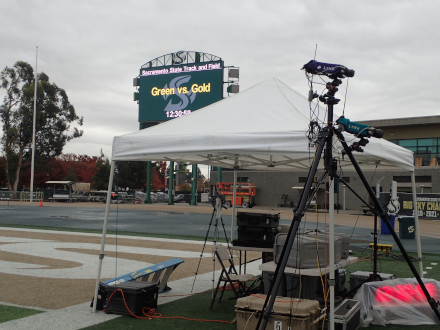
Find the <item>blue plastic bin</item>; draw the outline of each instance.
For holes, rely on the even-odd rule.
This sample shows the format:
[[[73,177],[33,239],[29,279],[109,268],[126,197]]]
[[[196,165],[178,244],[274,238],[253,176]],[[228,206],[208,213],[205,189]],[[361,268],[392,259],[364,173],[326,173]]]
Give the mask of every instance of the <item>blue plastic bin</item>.
[[[381,217],[381,234],[391,234],[390,230],[388,228],[383,219]],[[395,221],[395,217],[394,215],[390,215],[390,222],[394,230]]]

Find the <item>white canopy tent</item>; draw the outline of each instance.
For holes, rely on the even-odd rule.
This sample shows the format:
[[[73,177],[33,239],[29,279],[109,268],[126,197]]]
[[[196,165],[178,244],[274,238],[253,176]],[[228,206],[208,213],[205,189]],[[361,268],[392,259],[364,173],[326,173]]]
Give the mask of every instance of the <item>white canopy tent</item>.
[[[277,79],[271,78],[232,97],[227,98],[188,115],[161,124],[156,126],[129,134],[115,137],[113,143],[112,160],[131,161],[141,161],[154,160],[186,162],[230,168],[237,166],[244,169],[286,170],[308,169],[310,165],[310,151],[308,141],[305,137],[309,123],[309,107],[307,99]],[[381,169],[401,169],[413,171],[413,152],[384,140],[370,139],[370,142],[363,153],[355,155],[357,159],[362,162],[362,169],[372,169],[376,167],[375,161],[381,160]],[[352,135],[346,134],[347,141],[354,139]],[[343,166],[351,165],[348,160]],[[343,149],[339,144],[338,149]]]
[[[115,137],[113,143],[111,176],[109,182],[110,193],[115,161],[168,161],[185,162],[229,168],[255,169],[281,171],[309,170],[315,148],[310,147],[306,134],[309,123],[309,105],[306,98],[275,78],[271,78],[236,95],[222,100],[188,115],[142,130],[129,134]],[[383,170],[405,170],[413,173],[413,191],[415,191],[413,153],[385,140],[371,138],[363,153],[356,153],[356,158],[363,170],[373,170],[377,168]],[[107,200],[97,283],[95,295],[98,287],[104,247],[110,199]],[[341,160],[341,166],[347,168],[353,167],[349,159]],[[337,141],[334,147],[335,155],[343,149]],[[348,142],[356,137],[350,134],[343,134]],[[232,225],[234,228],[234,215]]]

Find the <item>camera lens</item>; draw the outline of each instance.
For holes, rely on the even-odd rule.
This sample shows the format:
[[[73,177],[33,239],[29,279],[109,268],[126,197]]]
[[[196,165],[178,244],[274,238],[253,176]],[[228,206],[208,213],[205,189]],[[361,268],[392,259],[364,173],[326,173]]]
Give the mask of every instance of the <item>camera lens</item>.
[[[383,131],[379,129],[375,129],[374,134],[373,136],[377,138],[382,138],[384,134],[384,132]]]
[[[354,77],[355,71],[353,70],[347,69],[349,68],[345,68],[344,73],[345,76],[348,77]]]

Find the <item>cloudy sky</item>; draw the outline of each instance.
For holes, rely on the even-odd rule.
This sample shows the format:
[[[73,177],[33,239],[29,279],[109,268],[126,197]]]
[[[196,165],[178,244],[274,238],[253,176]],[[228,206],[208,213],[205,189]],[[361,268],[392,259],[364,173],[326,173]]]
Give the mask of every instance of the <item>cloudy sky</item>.
[[[345,115],[352,120],[379,119],[439,115],[440,94],[435,82],[440,73],[438,62],[440,51],[440,1],[372,0],[368,1],[338,0],[331,1],[295,0],[262,1],[240,0],[133,1],[98,0],[1,0],[0,5],[0,70],[22,59],[35,67],[35,52],[38,45],[38,72],[44,71],[52,82],[65,89],[79,116],[84,116],[83,137],[69,143],[63,151],[98,156],[101,149],[110,157],[113,136],[121,135],[138,130],[138,108],[133,99],[133,78],[137,76],[142,65],[158,56],[181,50],[206,52],[221,57],[225,64],[240,67],[240,87],[242,91],[270,77],[276,77],[302,94],[307,95],[307,82],[300,68],[314,57],[316,43],[318,61],[341,64],[356,71],[355,77],[350,79]]]

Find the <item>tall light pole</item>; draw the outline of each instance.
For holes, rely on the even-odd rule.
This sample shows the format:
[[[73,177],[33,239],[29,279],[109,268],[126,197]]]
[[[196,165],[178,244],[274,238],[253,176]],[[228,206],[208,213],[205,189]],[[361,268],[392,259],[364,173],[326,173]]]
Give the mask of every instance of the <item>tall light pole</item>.
[[[35,77],[34,98],[33,119],[33,125],[32,146],[32,152],[31,171],[30,192],[30,202],[33,202],[33,195],[34,173],[35,151],[35,142],[36,120],[36,112],[37,90],[37,80],[38,82],[37,74],[38,52],[38,45],[36,48],[36,60]]]

